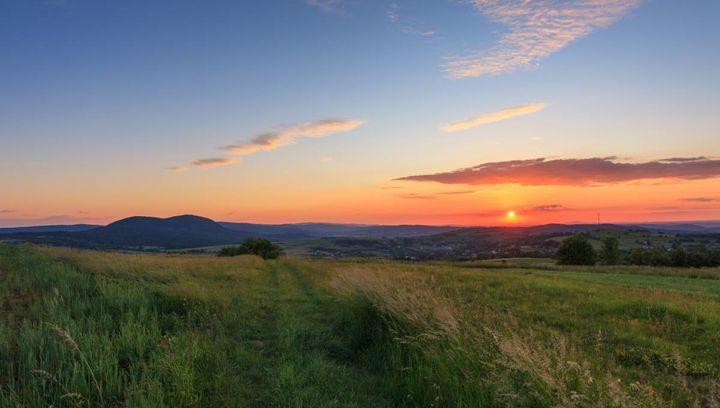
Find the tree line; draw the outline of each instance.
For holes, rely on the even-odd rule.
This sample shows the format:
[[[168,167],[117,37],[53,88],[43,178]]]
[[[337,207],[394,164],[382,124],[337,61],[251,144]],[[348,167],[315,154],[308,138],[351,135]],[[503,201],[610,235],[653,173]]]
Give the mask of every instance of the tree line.
[[[556,254],[558,265],[593,265],[597,263],[608,265],[617,265],[621,264],[655,266],[682,267],[720,267],[720,249],[710,249],[703,246],[690,248],[686,248],[681,245],[677,245],[670,249],[660,246],[656,246],[652,248],[636,247],[629,251],[620,250],[618,238],[610,236],[604,239],[600,250],[596,251],[592,244],[585,236],[578,234],[563,240]]]

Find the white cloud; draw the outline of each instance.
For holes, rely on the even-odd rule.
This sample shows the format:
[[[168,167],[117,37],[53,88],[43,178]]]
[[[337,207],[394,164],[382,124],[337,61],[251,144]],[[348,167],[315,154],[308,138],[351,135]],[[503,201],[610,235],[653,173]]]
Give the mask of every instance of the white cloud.
[[[641,0],[470,0],[470,2],[484,17],[509,27],[509,31],[502,36],[497,44],[489,50],[452,58],[445,67],[450,77],[455,78],[477,77],[488,74],[500,74],[518,69],[536,66],[540,60],[562,49],[575,40],[589,34],[596,29],[610,25],[641,3]]]
[[[204,168],[212,168],[230,165],[235,163],[238,161],[233,159],[227,158],[207,158],[205,159],[199,159],[191,161],[193,165]]]
[[[343,0],[306,0],[306,4],[313,7],[316,7],[326,12],[332,12],[336,10],[339,5]]]
[[[545,108],[544,103],[532,103],[524,105],[503,109],[499,111],[482,114],[469,119],[443,125],[440,129],[444,132],[455,132],[469,129],[478,126],[505,120],[513,117],[526,115],[537,112]]]
[[[344,120],[330,119],[313,122],[308,122],[301,124],[291,126],[274,131],[261,134],[246,142],[223,147],[223,150],[238,155],[243,155],[252,154],[261,151],[273,150],[279,147],[287,145],[294,144],[298,138],[319,138],[328,136],[334,134],[352,131],[366,122],[362,120]]]

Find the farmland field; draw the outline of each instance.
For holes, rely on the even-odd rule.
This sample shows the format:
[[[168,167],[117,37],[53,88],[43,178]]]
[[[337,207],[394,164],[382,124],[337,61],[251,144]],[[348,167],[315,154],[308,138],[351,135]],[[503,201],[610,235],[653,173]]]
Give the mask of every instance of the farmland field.
[[[612,267],[553,268],[551,263],[455,263],[411,263],[377,260],[309,260],[292,257],[268,262],[253,256],[222,258],[205,255],[115,253],[22,245],[0,245],[0,407],[37,406],[104,406],[357,407],[426,406],[449,407],[482,406],[717,406],[720,396],[720,281],[717,269],[690,269]]]

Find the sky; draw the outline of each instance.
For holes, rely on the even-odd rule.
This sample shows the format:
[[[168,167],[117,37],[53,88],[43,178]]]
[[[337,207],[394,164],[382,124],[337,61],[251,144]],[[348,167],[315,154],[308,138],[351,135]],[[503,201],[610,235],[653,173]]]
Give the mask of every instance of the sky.
[[[196,213],[216,220],[273,223],[318,221],[352,223],[477,225],[523,225],[549,223],[720,220],[720,2],[713,0],[439,0],[432,1],[402,0],[204,0],[0,0],[0,226],[109,222],[132,215],[167,216]]]

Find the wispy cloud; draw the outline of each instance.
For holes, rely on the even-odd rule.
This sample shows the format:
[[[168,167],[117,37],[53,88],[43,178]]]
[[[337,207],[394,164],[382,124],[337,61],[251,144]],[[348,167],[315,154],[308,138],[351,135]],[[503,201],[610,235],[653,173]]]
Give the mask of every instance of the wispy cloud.
[[[434,30],[420,28],[420,27],[426,25],[413,19],[405,18],[401,18],[399,11],[399,6],[397,2],[391,1],[386,13],[386,15],[391,24],[395,24],[401,27],[400,29],[404,34],[417,35],[425,37],[431,37],[436,34]]]
[[[532,104],[527,104],[503,109],[498,111],[482,114],[466,120],[445,124],[439,129],[444,132],[455,132],[465,130],[479,126],[509,119],[515,117],[531,114],[539,111],[545,108],[545,104],[541,103],[530,103]]]
[[[190,161],[193,165],[204,168],[212,168],[230,165],[235,163],[238,161],[233,159],[227,158],[204,158],[206,159],[201,159]]]
[[[660,160],[641,163],[628,163],[618,162],[613,158],[563,159],[551,160],[541,158],[537,159],[484,163],[476,166],[447,172],[403,177],[395,180],[436,182],[446,184],[488,185],[501,184],[516,184],[529,186],[548,185],[560,185],[583,186],[599,184],[617,183],[648,179],[670,179],[693,180],[720,177],[720,159],[684,160]]]
[[[319,138],[328,136],[334,134],[352,131],[365,123],[365,120],[349,120],[329,119],[318,121],[305,123],[291,126],[274,131],[261,134],[255,137],[249,141],[223,147],[223,150],[238,155],[243,155],[252,154],[261,151],[273,150],[279,147],[287,145],[294,144],[298,138]]]
[[[341,4],[343,0],[306,0],[306,4],[313,7],[316,7],[326,12],[332,12],[336,11]]]
[[[429,30],[422,30],[412,26],[406,25],[401,28],[401,31],[406,34],[417,35],[425,37],[431,37],[435,35],[435,31]]]
[[[702,156],[698,156],[696,157],[683,158],[681,157],[675,157],[662,159],[661,161],[666,162],[674,162],[679,163],[690,162],[694,162],[706,160],[708,159],[708,157]]]
[[[493,21],[508,27],[508,31],[503,34],[496,45],[488,50],[452,58],[445,67],[450,77],[455,78],[477,77],[488,74],[498,74],[538,65],[540,60],[562,49],[575,40],[589,34],[599,28],[611,25],[631,10],[640,4],[641,0],[510,0],[503,1],[492,0],[470,0],[471,4],[484,16]]]
[[[324,157],[321,157],[319,160],[322,162],[330,162],[335,160],[334,157],[328,156]]]
[[[398,197],[408,199],[424,199],[422,200],[436,199],[437,197],[433,195],[421,194],[411,193],[407,193],[405,194],[401,194],[397,195]]]
[[[532,211],[539,212],[552,212],[569,211],[570,209],[562,205],[558,204],[551,204],[547,205],[542,205],[531,208]]]
[[[173,172],[179,173],[187,171],[187,168],[183,166],[169,166],[171,167],[167,167],[166,170]]]
[[[17,211],[16,210],[8,209],[0,209],[0,213],[5,214],[9,213],[13,213]]]
[[[472,194],[476,192],[473,190],[463,190],[461,191],[451,191],[434,193],[437,195],[459,195]]]
[[[680,200],[683,201],[690,202],[703,203],[716,202],[720,202],[720,198],[704,197],[694,197],[690,198],[684,198]]]

